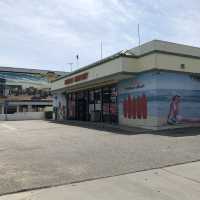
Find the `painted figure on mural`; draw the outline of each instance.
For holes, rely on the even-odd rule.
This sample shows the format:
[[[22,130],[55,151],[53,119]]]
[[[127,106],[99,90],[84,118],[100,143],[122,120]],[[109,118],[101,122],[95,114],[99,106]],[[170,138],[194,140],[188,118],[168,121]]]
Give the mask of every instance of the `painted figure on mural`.
[[[188,118],[184,117],[180,114],[180,110],[181,96],[177,95],[176,95],[174,96],[173,96],[170,104],[170,108],[168,116],[167,121],[168,124],[173,125],[179,123],[200,123],[200,118]]]
[[[59,116],[59,120],[61,120],[65,119],[65,114],[66,116],[65,110],[66,110],[64,105],[62,105],[62,104],[59,100],[58,112]]]
[[[178,122],[180,106],[180,96],[178,95],[174,95],[176,96],[173,96],[170,104],[170,108],[168,116],[167,123],[172,125],[177,123]]]

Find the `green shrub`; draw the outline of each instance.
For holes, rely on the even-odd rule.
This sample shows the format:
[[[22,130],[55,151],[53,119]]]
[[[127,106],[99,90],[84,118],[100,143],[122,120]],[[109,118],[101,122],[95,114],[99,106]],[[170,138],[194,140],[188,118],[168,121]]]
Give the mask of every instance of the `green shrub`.
[[[53,112],[51,111],[46,111],[45,114],[45,119],[52,119],[53,117]]]

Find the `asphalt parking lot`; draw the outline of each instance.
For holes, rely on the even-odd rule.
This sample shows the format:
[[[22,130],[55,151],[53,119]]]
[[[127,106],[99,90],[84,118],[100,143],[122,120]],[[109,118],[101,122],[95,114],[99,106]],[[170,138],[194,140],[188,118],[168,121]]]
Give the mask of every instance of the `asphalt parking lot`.
[[[177,134],[176,131],[172,132],[165,131],[161,132],[148,132],[130,135],[121,133],[121,134],[112,132],[61,124],[57,124],[45,121],[9,121],[0,123],[0,195],[20,191],[66,184],[70,183],[99,178],[156,168],[182,163],[200,160],[200,129],[187,129]]]

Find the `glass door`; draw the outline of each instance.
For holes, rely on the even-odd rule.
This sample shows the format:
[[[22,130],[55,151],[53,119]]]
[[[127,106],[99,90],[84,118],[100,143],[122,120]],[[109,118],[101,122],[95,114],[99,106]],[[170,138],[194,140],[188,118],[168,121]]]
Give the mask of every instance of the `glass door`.
[[[102,99],[103,107],[102,105],[103,111],[103,120],[104,122],[113,123],[117,123],[118,121],[118,117],[117,100],[117,88],[114,86],[110,86],[108,87],[104,87],[103,90],[102,95]]]
[[[75,120],[76,118],[76,97],[75,93],[71,93],[67,95],[67,119],[71,120]]]

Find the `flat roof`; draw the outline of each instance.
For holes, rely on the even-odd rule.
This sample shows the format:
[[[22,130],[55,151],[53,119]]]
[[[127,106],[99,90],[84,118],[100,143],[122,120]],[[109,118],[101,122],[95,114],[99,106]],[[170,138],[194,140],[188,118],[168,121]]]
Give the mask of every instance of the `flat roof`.
[[[60,77],[53,81],[54,82],[63,78],[70,77],[70,76],[89,69],[107,62],[120,57],[127,57],[138,58],[154,53],[162,53],[179,56],[188,57],[193,58],[200,59],[200,47],[196,47],[187,45],[170,42],[159,40],[152,40],[152,41],[145,43],[141,45],[128,50],[123,50],[105,58],[80,68],[74,71]]]
[[[152,40],[152,41],[145,43],[140,46],[138,46],[129,50],[129,52],[133,53],[136,56],[143,56],[152,52],[157,51],[174,54],[194,57],[200,58],[200,47],[196,47],[183,44],[181,44],[170,42],[159,40]]]
[[[36,69],[28,68],[24,68],[12,67],[0,66],[0,72],[8,72],[23,73],[38,74],[44,73],[46,74],[50,72],[52,72],[58,75],[62,76],[68,74],[68,72],[61,71],[47,70]]]

